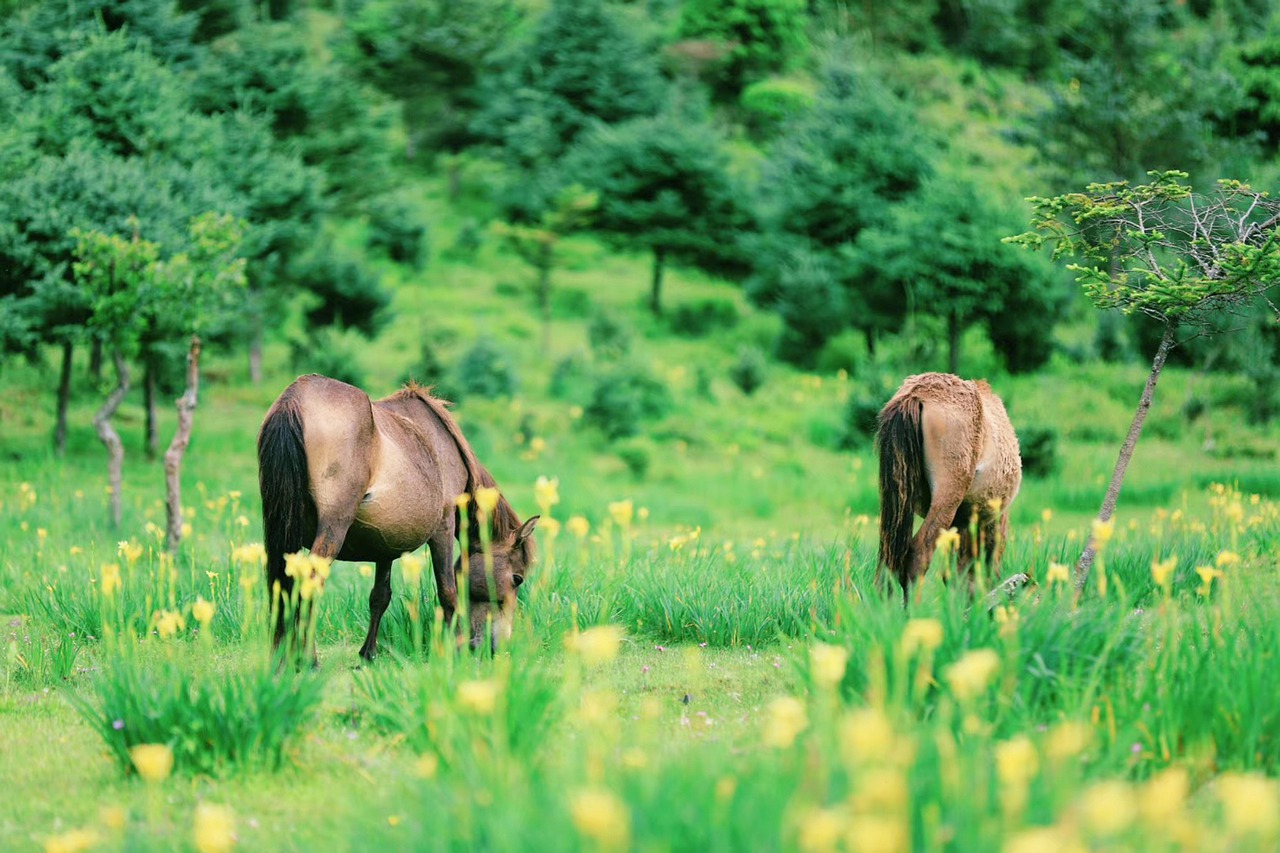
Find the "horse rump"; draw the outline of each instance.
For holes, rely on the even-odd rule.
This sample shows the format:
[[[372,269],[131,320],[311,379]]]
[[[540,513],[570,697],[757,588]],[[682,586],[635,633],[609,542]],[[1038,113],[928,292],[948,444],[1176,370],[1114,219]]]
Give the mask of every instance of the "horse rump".
[[[882,567],[887,567],[905,589],[910,582],[911,560],[915,508],[929,505],[929,486],[926,480],[922,423],[923,402],[908,395],[890,401],[879,414],[875,443],[879,458],[879,486],[881,498],[880,535],[877,565],[877,581]]]

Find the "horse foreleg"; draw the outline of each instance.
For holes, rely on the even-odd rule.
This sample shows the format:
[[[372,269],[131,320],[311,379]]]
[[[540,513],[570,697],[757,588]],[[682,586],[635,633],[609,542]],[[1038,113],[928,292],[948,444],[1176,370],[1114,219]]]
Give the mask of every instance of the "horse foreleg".
[[[392,560],[379,560],[376,565],[375,581],[369,597],[370,615],[370,622],[366,638],[359,653],[362,658],[371,662],[376,655],[377,638],[381,620],[392,598],[390,581]]]
[[[445,530],[428,541],[432,562],[432,566],[437,588],[438,598],[446,627],[452,621],[458,604],[457,579],[454,573],[453,548],[453,530]]]

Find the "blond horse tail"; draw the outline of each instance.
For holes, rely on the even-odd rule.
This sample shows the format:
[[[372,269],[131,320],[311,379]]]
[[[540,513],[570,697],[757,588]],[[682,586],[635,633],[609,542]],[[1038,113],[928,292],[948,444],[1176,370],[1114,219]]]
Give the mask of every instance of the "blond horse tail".
[[[876,575],[879,582],[882,568],[887,567],[905,589],[910,582],[911,551],[915,507],[929,504],[929,486],[926,478],[921,420],[924,403],[908,395],[892,399],[879,414],[875,445],[880,458],[879,487],[881,504],[879,549]]]

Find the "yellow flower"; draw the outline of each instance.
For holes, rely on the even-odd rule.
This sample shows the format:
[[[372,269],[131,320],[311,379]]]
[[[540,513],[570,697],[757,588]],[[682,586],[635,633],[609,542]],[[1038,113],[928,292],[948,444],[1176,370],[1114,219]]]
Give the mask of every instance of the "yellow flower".
[[[566,526],[569,531],[579,539],[585,539],[590,529],[590,524],[586,518],[582,516],[573,516],[566,522]]]
[[[419,778],[428,779],[434,778],[438,771],[439,765],[439,757],[434,753],[424,753],[415,761],[414,769]]]
[[[1085,790],[1078,802],[1079,811],[1082,823],[1091,833],[1101,836],[1112,836],[1122,833],[1133,824],[1137,811],[1137,804],[1133,790],[1125,781],[1112,780],[1095,783]]]
[[[1171,821],[1182,814],[1189,791],[1189,778],[1187,770],[1181,767],[1169,767],[1152,777],[1143,784],[1138,794],[1139,813],[1150,829],[1161,830],[1167,827]]]
[[[977,697],[985,691],[998,671],[1000,662],[999,657],[994,650],[986,648],[969,651],[953,664],[946,669],[945,676],[953,694],[961,701],[966,701]]]
[[[261,543],[254,543],[236,547],[232,553],[232,559],[235,563],[247,566],[260,566],[264,564],[266,559],[265,549]]]
[[[236,842],[234,813],[229,807],[200,802],[196,807],[192,839],[198,853],[223,853],[232,849]]]
[[[461,493],[455,498],[454,502],[458,509],[465,511],[471,499],[471,495],[467,493]]]
[[[415,590],[419,587],[422,573],[425,567],[425,558],[414,554],[406,552],[401,555],[401,569],[404,582],[407,587]]]
[[[630,814],[624,803],[614,793],[600,789],[584,789],[573,793],[570,802],[570,813],[575,827],[581,835],[606,849],[624,849],[630,840]]]
[[[374,567],[369,564],[360,564],[358,567],[358,572],[362,578],[368,579],[372,577],[374,573]]]
[[[477,506],[481,513],[488,515],[492,513],[497,506],[500,496],[499,490],[495,487],[481,487],[476,489],[474,495]]]
[[[1114,520],[1103,521],[1099,519],[1095,519],[1092,523],[1092,534],[1094,543],[1097,550],[1102,550],[1111,539],[1114,533]]]
[[[116,564],[102,564],[100,572],[100,582],[99,580],[101,594],[105,597],[112,597],[121,586],[121,579],[119,566]]]
[[[847,764],[853,765],[883,761],[892,755],[895,747],[895,730],[890,720],[882,710],[872,707],[867,707],[848,712],[840,721],[838,732],[841,747],[842,757]]]
[[[215,613],[215,608],[213,604],[205,600],[201,597],[198,597],[196,602],[192,606],[192,615],[203,628],[207,629],[213,618]]]
[[[617,656],[623,635],[623,630],[620,626],[607,625],[593,627],[581,632],[567,635],[565,640],[567,648],[578,655],[587,666],[592,667],[611,661]]]
[[[481,716],[486,716],[494,712],[501,686],[496,680],[473,680],[463,682],[458,685],[458,696],[459,704],[468,712]]]
[[[127,824],[128,820],[128,811],[124,808],[120,806],[102,806],[99,810],[99,819],[106,828],[114,832],[118,832],[123,830]]]
[[[1167,559],[1162,561],[1156,560],[1152,562],[1151,569],[1153,579],[1156,585],[1167,590],[1171,582],[1172,577],[1177,565],[1178,559],[1176,556],[1172,556]]]
[[[1049,731],[1045,745],[1046,753],[1054,762],[1076,757],[1089,745],[1092,733],[1090,727],[1083,723],[1075,721],[1065,721],[1056,725]]]
[[[1280,792],[1275,781],[1255,773],[1231,773],[1223,773],[1216,781],[1214,786],[1223,809],[1223,815],[1227,826],[1233,833],[1269,836],[1280,830]]]
[[[138,744],[129,749],[130,758],[140,777],[148,783],[158,783],[164,781],[171,773],[174,763],[174,756],[170,747],[165,744]]]
[[[812,809],[801,819],[797,840],[799,849],[805,853],[826,853],[838,850],[840,837],[845,833],[848,821],[844,813],[833,809]]]
[[[608,510],[611,517],[619,526],[626,527],[630,525],[632,521],[634,513],[634,507],[632,499],[622,500],[623,501],[611,502],[608,506]]]
[[[1237,565],[1242,561],[1239,555],[1231,551],[1224,550],[1218,554],[1215,560],[1215,565],[1218,569],[1222,569]]]
[[[1049,523],[1053,517],[1053,513],[1051,509],[1046,508],[1042,510],[1041,517],[1043,523]]]
[[[940,532],[936,541],[936,547],[945,554],[954,552],[959,549],[960,537],[959,533],[956,529],[952,528]]]
[[[1058,584],[1066,585],[1070,579],[1070,573],[1068,567],[1064,564],[1054,562],[1050,562],[1046,577],[1047,582],[1051,586]]]
[[[539,476],[535,484],[535,500],[545,517],[550,514],[552,506],[560,502],[558,491],[558,478],[549,479],[545,476]]]
[[[849,848],[863,853],[898,853],[910,849],[907,827],[902,819],[873,815],[861,815],[851,822],[847,839]]]
[[[1196,568],[1196,572],[1202,581],[1202,585],[1197,592],[1203,596],[1207,596],[1211,592],[1212,582],[1216,579],[1224,577],[1224,573],[1220,570],[1216,568],[1208,566],[1201,566]]]
[[[561,530],[561,523],[554,518],[545,515],[541,517],[538,525],[538,529],[547,540],[552,540],[558,537]]]
[[[46,839],[44,846],[45,853],[79,853],[90,850],[98,845],[100,841],[98,833],[90,829],[75,829]]]
[[[929,653],[939,648],[942,643],[944,634],[942,623],[936,618],[916,618],[908,621],[904,629],[900,642],[900,648],[903,655],[908,657],[918,652]]]
[[[789,696],[775,698],[766,708],[766,718],[763,730],[763,741],[766,746],[782,749],[790,748],[797,736],[808,727],[807,709],[799,699]]]
[[[153,617],[157,633],[161,639],[167,639],[175,635],[180,631],[185,629],[185,621],[179,613],[173,611],[163,610],[157,612]]]
[[[848,650],[843,647],[835,646],[823,643],[816,643],[809,651],[810,672],[815,683],[824,688],[830,688],[839,685],[844,676],[849,654]]]
[[[124,557],[131,566],[139,559],[143,552],[143,548],[140,544],[124,541],[118,542],[118,553]]]
[[[1011,837],[1003,846],[1003,853],[1078,853],[1083,853],[1084,847],[1064,830],[1056,826],[1028,828]]]
[[[995,759],[998,779],[1005,785],[1025,786],[1036,774],[1039,764],[1038,755],[1028,736],[1020,735],[1009,740],[998,743],[995,748]]]
[[[999,514],[1003,506],[1003,501],[999,497],[990,499],[986,502],[989,509],[992,514],[995,515]]]

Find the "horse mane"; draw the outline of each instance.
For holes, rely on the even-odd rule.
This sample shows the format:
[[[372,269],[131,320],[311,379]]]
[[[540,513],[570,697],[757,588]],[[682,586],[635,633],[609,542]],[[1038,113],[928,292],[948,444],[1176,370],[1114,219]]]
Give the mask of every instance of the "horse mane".
[[[479,526],[474,494],[478,488],[498,488],[496,482],[486,467],[479,462],[448,408],[450,402],[432,395],[430,387],[411,381],[388,399],[402,399],[413,397],[421,400],[440,422],[455,444],[467,473],[466,492],[473,496],[473,500],[468,505],[468,531],[473,546],[479,542]],[[519,519],[509,502],[500,491],[498,502],[490,520],[491,542],[499,542],[514,534],[521,526]],[[526,540],[526,555],[532,559],[532,553],[529,549],[530,540]]]

